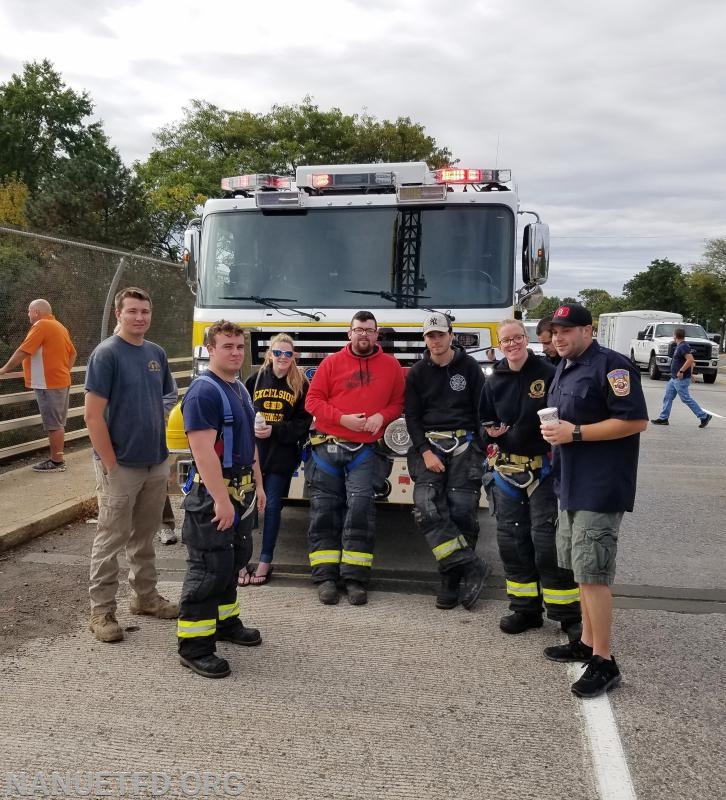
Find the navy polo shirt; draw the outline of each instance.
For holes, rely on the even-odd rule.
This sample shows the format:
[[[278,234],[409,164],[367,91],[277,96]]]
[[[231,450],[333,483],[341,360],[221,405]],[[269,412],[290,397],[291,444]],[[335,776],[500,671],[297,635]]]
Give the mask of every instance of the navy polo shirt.
[[[548,405],[558,407],[560,419],[585,426],[611,418],[626,420],[646,420],[648,415],[638,370],[626,357],[594,342],[567,367],[564,359],[558,366],[548,394]],[[558,477],[560,509],[572,511],[584,510],[607,513],[633,510],[635,496],[639,447],[639,433],[617,440],[571,443],[555,447],[555,473]]]

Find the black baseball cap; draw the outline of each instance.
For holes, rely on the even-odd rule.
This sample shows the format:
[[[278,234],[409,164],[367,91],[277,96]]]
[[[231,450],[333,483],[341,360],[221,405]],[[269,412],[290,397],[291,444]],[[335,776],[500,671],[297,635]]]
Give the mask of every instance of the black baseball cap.
[[[573,303],[574,304],[563,305],[557,308],[553,315],[551,325],[558,325],[566,327],[572,327],[592,325],[592,316],[589,310],[582,305]]]

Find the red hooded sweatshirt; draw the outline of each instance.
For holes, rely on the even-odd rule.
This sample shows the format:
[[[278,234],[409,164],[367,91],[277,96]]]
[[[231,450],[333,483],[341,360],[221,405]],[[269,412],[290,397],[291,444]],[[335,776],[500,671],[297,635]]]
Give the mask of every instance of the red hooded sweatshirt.
[[[349,343],[343,349],[324,358],[312,379],[305,403],[306,410],[314,416],[314,427],[317,431],[351,441],[367,443],[373,442],[382,435],[386,426],[402,414],[405,383],[403,370],[395,357],[384,353],[378,344],[371,355],[364,357],[355,356]],[[353,431],[340,424],[342,414],[363,413],[368,417],[379,412],[384,417],[383,425],[376,435],[363,431]]]

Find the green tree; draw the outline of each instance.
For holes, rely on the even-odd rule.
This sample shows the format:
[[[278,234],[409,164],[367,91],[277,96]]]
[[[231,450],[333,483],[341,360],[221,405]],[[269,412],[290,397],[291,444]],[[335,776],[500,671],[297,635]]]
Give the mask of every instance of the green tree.
[[[712,239],[707,242],[701,262],[693,267],[692,271],[686,276],[688,313],[697,320],[704,323],[708,321],[710,330],[719,330],[721,337],[721,348],[723,352],[726,342],[726,239]]]
[[[266,173],[293,175],[297,166],[305,164],[370,163],[385,161],[424,160],[433,168],[451,163],[451,152],[425,133],[425,128],[404,116],[393,121],[380,121],[368,114],[347,116],[337,107],[322,111],[309,96],[298,105],[276,105],[266,114],[226,110],[196,99],[184,112],[184,119],[155,133],[156,146],[146,161],[134,165],[146,189],[157,228],[158,246],[175,248],[179,238],[194,212],[194,206],[209,197],[220,196],[220,179],[225,176],[249,173]],[[180,203],[185,197],[189,204],[183,211]]]
[[[686,292],[686,281],[681,266],[667,259],[657,259],[652,261],[647,270],[636,274],[630,281],[626,282],[623,288],[623,297],[627,309],[644,309],[669,311],[683,314],[687,313]]]
[[[611,296],[606,290],[600,289],[583,289],[578,294],[578,298],[580,303],[589,309],[594,319],[597,319],[603,313],[622,311],[624,306],[623,298]]]
[[[26,184],[31,193],[36,189],[42,177],[51,173],[59,160],[72,154],[78,145],[84,143],[87,137],[101,127],[99,123],[90,124],[83,121],[92,113],[93,105],[85,92],[79,94],[66,86],[49,61],[25,63],[22,75],[13,74],[8,82],[0,85],[0,180],[14,177]]]
[[[554,296],[551,297],[545,296],[542,301],[533,312],[533,316],[536,315],[538,319],[548,316],[552,316],[554,312],[562,303],[561,298]]]
[[[41,177],[36,191],[27,204],[28,219],[32,227],[86,240],[133,249],[147,244],[153,236],[143,192],[139,181],[123,163],[116,149],[111,147],[102,131],[94,129],[82,144],[77,145],[71,155],[59,159],[50,172]]]

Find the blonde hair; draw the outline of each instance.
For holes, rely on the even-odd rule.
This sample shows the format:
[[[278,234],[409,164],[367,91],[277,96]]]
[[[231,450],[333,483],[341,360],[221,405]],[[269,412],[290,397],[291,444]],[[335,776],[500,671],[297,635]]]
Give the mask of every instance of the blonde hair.
[[[294,402],[297,402],[303,391],[304,386],[309,382],[297,365],[294,342],[289,334],[283,333],[279,333],[273,337],[265,354],[262,366],[260,371],[267,369],[272,369],[272,349],[279,349],[275,346],[284,343],[289,345],[289,349],[293,351],[290,367],[286,375],[286,381],[289,388],[294,396]]]
[[[511,319],[505,319],[498,323],[496,330],[497,330],[497,338],[499,338],[499,334],[502,328],[508,325],[513,324],[518,325],[521,329],[523,334],[527,337],[527,331],[525,326],[522,320],[518,320],[509,318]]]

